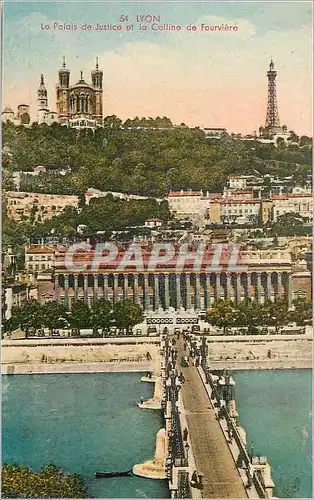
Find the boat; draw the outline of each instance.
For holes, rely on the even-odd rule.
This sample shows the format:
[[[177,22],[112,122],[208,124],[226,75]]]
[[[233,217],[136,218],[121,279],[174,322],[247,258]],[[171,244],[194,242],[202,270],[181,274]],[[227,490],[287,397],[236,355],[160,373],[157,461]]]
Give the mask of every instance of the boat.
[[[117,477],[128,476],[132,474],[132,470],[127,470],[129,471],[124,471],[118,472],[120,471],[106,472],[96,472],[95,475],[96,478],[100,478]]]

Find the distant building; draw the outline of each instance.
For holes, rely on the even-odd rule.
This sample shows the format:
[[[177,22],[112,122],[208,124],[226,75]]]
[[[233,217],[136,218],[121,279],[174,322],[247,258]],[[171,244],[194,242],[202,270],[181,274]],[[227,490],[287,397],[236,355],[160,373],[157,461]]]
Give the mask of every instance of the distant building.
[[[15,125],[23,125],[27,126],[29,125],[31,120],[30,115],[30,109],[29,105],[24,104],[20,104],[17,109],[17,113],[15,114],[11,107],[6,107],[2,113],[2,121],[5,122],[9,121]]]
[[[69,206],[78,207],[79,196],[45,194],[41,193],[23,192],[8,191],[6,197],[7,215],[14,220],[19,221],[24,218],[28,219],[33,215],[35,220],[41,220],[50,219],[54,216],[61,214],[64,209]]]
[[[44,124],[50,125],[59,121],[57,112],[49,110],[48,101],[48,96],[46,87],[44,81],[44,76],[45,75],[41,74],[41,78],[40,85],[37,92],[38,117],[38,123],[41,124],[46,123]]]
[[[272,219],[275,221],[281,216],[285,214],[292,213],[299,216],[313,220],[313,201],[312,194],[286,194],[284,195],[272,195],[273,208],[273,212]]]
[[[145,226],[149,228],[153,228],[160,227],[162,225],[162,221],[160,219],[156,219],[152,218],[153,219],[147,219],[145,222]]]
[[[70,71],[67,67],[64,58],[62,67],[59,71],[59,80],[56,89],[57,108],[59,121],[62,124],[77,128],[95,128],[98,126],[103,126],[103,73],[99,68],[97,57],[95,69],[91,73],[92,84],[87,83],[83,78],[83,72],[81,71],[80,81],[73,85],[70,84]]]
[[[55,248],[39,245],[25,246],[25,268],[28,273],[38,273],[51,270],[54,268],[55,258]]]
[[[227,132],[226,128],[215,128],[205,127],[203,129],[206,138],[212,138],[219,139],[222,137],[227,134]]]
[[[202,190],[196,191],[190,190],[186,191],[180,190],[182,191],[170,191],[168,194],[168,201],[169,207],[171,211],[177,218],[192,217],[199,215],[201,217],[205,217],[210,204],[211,199],[220,197],[220,194],[211,194],[207,192],[205,194]]]

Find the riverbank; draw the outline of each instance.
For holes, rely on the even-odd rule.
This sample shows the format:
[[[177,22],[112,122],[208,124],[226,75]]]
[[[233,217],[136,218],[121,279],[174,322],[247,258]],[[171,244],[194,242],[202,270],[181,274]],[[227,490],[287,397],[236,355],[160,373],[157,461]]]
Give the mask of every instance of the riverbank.
[[[250,340],[243,338],[239,341],[233,341],[229,339],[225,342],[208,343],[208,362],[211,369],[249,370],[286,369],[308,369],[312,368],[313,359],[311,338],[298,338],[294,340],[289,340],[284,336],[277,338],[274,340],[251,338]]]
[[[21,374],[51,374],[74,373],[114,373],[137,372],[143,372],[152,371],[155,365],[148,361],[136,362],[125,362],[120,362],[87,363],[61,363],[49,364],[43,363],[39,364],[21,363],[2,365],[2,374],[6,375]]]
[[[235,361],[231,360],[219,361],[209,361],[210,369],[213,370],[221,370],[225,369],[230,370],[285,370],[308,369],[313,369],[312,360],[307,359],[305,360],[302,359],[298,360],[278,360],[256,360],[255,361],[249,360]]]

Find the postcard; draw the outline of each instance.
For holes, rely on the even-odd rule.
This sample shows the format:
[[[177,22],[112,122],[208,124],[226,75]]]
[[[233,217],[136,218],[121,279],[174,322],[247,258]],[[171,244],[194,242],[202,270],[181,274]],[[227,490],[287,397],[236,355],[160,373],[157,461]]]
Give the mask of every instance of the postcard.
[[[2,1],[2,330],[2,498],[312,498],[312,234],[313,212],[312,183],[312,1],[264,1],[22,1]]]

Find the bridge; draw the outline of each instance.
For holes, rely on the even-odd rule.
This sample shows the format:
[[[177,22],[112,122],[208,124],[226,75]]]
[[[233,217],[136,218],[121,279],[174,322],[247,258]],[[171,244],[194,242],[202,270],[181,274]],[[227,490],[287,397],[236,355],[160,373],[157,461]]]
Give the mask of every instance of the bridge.
[[[270,473],[270,467],[265,457],[254,457],[248,455],[243,431],[237,424],[232,377],[226,375],[219,377],[211,373],[207,365],[206,356],[206,342],[198,346],[180,333],[178,337],[161,335],[161,373],[154,378],[156,385],[153,399],[138,405],[144,408],[163,408],[166,429],[157,435],[155,460],[134,466],[134,473],[145,477],[168,478],[171,498],[271,498],[274,485]]]

